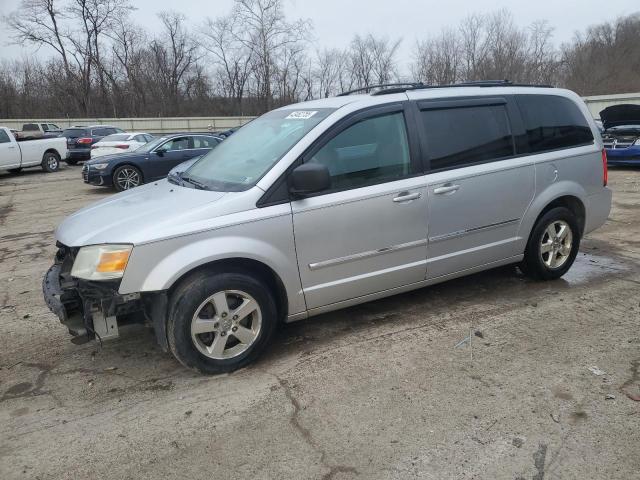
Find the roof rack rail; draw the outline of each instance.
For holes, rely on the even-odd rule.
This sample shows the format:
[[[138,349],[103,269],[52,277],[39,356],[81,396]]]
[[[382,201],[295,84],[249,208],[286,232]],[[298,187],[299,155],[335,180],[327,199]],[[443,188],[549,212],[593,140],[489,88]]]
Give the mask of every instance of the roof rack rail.
[[[485,80],[467,81],[453,84],[435,85],[428,85],[421,82],[417,82],[397,83],[374,85],[363,87],[339,94],[338,96],[345,96],[360,92],[364,92],[368,93],[373,89],[381,89],[370,94],[373,96],[384,95],[396,93],[400,93],[413,90],[464,87],[498,87],[502,86],[517,87],[553,88],[553,85],[541,84],[514,83],[509,80],[505,79],[503,80]]]
[[[337,95],[338,97],[343,96],[347,96],[356,93],[362,92],[369,93],[373,89],[379,88],[402,92],[408,90],[422,87],[426,85],[421,82],[403,82],[399,83],[378,84],[361,87],[345,92],[343,92]],[[376,93],[380,93],[375,91],[374,96]]]

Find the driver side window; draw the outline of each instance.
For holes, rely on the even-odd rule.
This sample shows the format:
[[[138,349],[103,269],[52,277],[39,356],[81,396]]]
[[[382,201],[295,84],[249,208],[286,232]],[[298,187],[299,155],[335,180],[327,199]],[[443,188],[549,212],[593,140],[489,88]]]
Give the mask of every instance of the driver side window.
[[[410,154],[404,116],[402,112],[398,112],[365,119],[347,128],[328,141],[308,162],[325,164],[329,170],[331,178],[331,190],[345,190],[400,179],[410,174]]]
[[[161,148],[166,151],[170,151],[185,150],[190,148],[189,143],[189,137],[179,137],[172,139],[165,143]]]

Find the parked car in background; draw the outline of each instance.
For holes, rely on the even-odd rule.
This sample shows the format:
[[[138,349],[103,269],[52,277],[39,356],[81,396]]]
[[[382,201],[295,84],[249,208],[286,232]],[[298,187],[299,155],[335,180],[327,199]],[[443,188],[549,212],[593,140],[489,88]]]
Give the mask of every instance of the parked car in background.
[[[57,255],[42,284],[47,304],[79,342],[117,337],[119,326],[131,320],[133,311],[153,325],[159,344],[187,367],[210,374],[234,371],[259,358],[279,325],[504,265],[518,265],[530,277],[541,280],[559,279],[570,269],[579,251],[581,237],[606,223],[611,207],[611,190],[607,188],[607,166],[601,138],[585,104],[574,92],[546,87],[511,86],[507,81],[437,87],[399,85],[370,95],[340,96],[283,107],[263,115],[234,134],[175,178],[159,181],[93,204],[68,217],[56,230]]]
[[[94,126],[76,126],[65,129],[60,136],[66,138],[69,152],[67,163],[74,166],[79,161],[91,159],[91,147],[108,135],[119,133],[123,133],[122,129],[112,126],[96,125]]]
[[[127,190],[166,177],[171,169],[188,160],[207,153],[221,142],[222,138],[209,134],[200,134],[184,133],[164,136],[151,141],[132,152],[105,156],[85,162],[82,173],[85,182],[97,186],[113,187],[119,191]]]
[[[142,132],[127,132],[125,133],[119,133],[110,135],[103,138],[99,141],[93,144],[91,150],[91,159],[107,155],[118,154],[133,151],[156,138],[150,134]]]
[[[603,123],[604,131],[602,135],[607,154],[609,165],[618,166],[640,166],[640,105],[624,104],[609,107],[600,112],[600,116]]]
[[[58,125],[51,123],[27,123],[22,126],[22,131],[17,132],[17,138],[25,140],[39,138],[52,138],[60,136],[62,129]]]
[[[59,169],[60,161],[66,158],[67,154],[67,146],[65,138],[44,138],[29,140],[18,140],[12,133],[10,129],[4,127],[0,127],[0,171],[5,170],[16,173],[22,170],[23,168],[40,166],[46,172],[54,172]]]

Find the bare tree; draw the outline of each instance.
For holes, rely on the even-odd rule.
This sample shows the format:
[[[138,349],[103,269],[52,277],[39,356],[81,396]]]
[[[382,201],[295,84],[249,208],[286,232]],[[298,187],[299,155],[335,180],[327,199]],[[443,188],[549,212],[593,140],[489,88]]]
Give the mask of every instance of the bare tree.
[[[161,94],[168,100],[171,107],[170,111],[175,115],[180,113],[181,106],[180,101],[181,88],[184,87],[188,74],[199,58],[198,45],[187,31],[186,18],[183,14],[173,11],[165,11],[158,14],[163,26],[163,30],[160,36],[152,41],[150,48],[154,64],[154,73],[160,81]]]
[[[253,63],[253,50],[240,40],[242,26],[237,16],[231,15],[214,20],[207,18],[201,30],[204,38],[203,46],[217,67],[217,76],[222,95],[234,99],[234,109],[242,114],[242,102],[252,73]]]
[[[277,62],[296,44],[304,41],[308,36],[311,27],[309,21],[301,20],[290,23],[286,21],[282,0],[236,0],[232,15],[243,25],[242,31],[237,32],[237,39],[250,50],[253,61],[257,97],[262,99],[265,111],[269,109],[273,100],[272,87],[273,77]]]

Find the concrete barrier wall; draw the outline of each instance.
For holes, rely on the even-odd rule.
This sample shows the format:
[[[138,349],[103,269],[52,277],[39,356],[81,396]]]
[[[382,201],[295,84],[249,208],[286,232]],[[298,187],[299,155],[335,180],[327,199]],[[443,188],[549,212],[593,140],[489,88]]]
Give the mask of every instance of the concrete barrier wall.
[[[39,119],[0,119],[0,126],[21,130],[24,123],[53,123],[63,128],[74,126],[99,125],[109,125],[121,128],[126,131],[137,131],[151,133],[158,133],[208,131],[220,131],[241,126],[253,119],[255,117],[166,117],[162,118],[96,118],[88,119],[77,118],[67,119],[57,118]]]
[[[175,117],[153,118],[97,118],[89,119],[85,118],[13,119],[0,119],[0,126],[21,130],[23,123],[54,123],[64,128],[77,125],[111,125],[121,128],[126,131],[138,131],[152,133],[165,133],[187,131],[219,131],[241,126],[256,117]],[[599,112],[609,106],[620,104],[640,104],[640,93],[629,93],[625,94],[605,95],[583,97],[594,118],[599,118]]]

